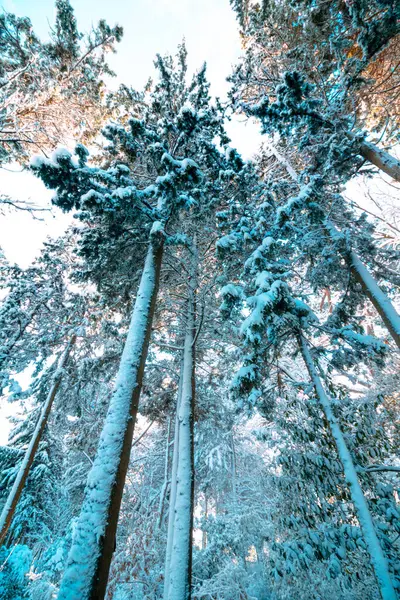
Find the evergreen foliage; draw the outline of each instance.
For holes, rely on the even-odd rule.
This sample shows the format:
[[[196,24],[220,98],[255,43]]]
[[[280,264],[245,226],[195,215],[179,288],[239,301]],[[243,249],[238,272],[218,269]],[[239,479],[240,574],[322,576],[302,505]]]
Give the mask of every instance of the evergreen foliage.
[[[122,29],[119,25],[112,28],[103,20],[86,36],[79,31],[73,9],[69,0],[56,0],[56,20],[49,42],[43,42],[35,35],[29,18],[20,18],[4,11],[0,16],[0,91],[2,106],[0,117],[0,163],[15,160],[25,162],[32,155],[42,151],[45,156],[47,151],[69,138],[73,131],[77,137],[95,135],[105,114],[101,107],[103,88],[102,77],[111,73],[105,58],[106,52],[114,50],[114,44],[122,39]]]
[[[38,424],[44,427],[0,554],[0,600],[292,600],[397,600],[400,588],[399,415],[399,252],[395,225],[350,199],[346,190],[365,173],[373,183],[380,170],[391,187],[400,179],[400,166],[392,151],[398,140],[398,82],[399,4],[391,0],[340,2],[293,0],[255,2],[230,0],[240,25],[244,54],[230,76],[231,88],[227,103],[212,99],[205,64],[190,78],[184,41],[175,55],[155,56],[156,76],[140,91],[123,84],[114,92],[106,91],[103,76],[111,74],[105,56],[121,38],[122,29],[102,22],[85,37],[80,31],[69,0],[56,0],[56,18],[49,43],[37,39],[28,20],[4,12],[0,17],[1,163],[17,159],[54,192],[52,203],[74,219],[62,237],[46,242],[38,259],[24,270],[0,255],[0,367],[2,400],[16,408],[7,445],[0,447],[0,507],[4,508]],[[259,122],[265,142],[251,161],[230,146],[224,123],[233,113]],[[55,380],[58,390],[48,415],[40,419]],[[56,363],[67,347],[72,351],[61,370]],[[74,151],[62,147],[73,135]]]

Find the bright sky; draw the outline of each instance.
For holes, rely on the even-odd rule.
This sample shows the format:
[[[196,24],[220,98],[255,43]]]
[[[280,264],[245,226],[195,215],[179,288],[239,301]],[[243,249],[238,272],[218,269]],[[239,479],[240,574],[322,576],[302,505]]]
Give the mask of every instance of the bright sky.
[[[178,45],[185,38],[188,51],[189,74],[195,71],[206,61],[208,66],[208,76],[211,83],[211,93],[215,96],[224,97],[229,88],[226,79],[241,53],[240,39],[235,17],[228,0],[71,0],[80,30],[87,31],[103,17],[111,25],[118,23],[124,27],[124,35],[115,55],[109,55],[109,63],[118,76],[112,83],[113,87],[122,82],[141,89],[153,73],[153,61],[156,54],[175,53]],[[46,235],[57,236],[63,232],[71,218],[54,209],[52,214],[44,215],[44,221],[33,220],[28,214],[17,211],[0,217],[0,244],[8,260],[26,267],[38,253]],[[18,173],[18,165],[11,165],[12,172],[0,168],[0,188],[2,192],[20,200],[31,200],[43,206],[49,206],[51,193],[29,173]],[[47,37],[50,26],[54,23],[55,12],[53,0],[3,0],[2,6],[8,11],[31,19],[35,31],[43,40]],[[237,120],[226,127],[233,143],[247,159],[257,150],[260,141],[259,126],[250,122],[245,123]]]

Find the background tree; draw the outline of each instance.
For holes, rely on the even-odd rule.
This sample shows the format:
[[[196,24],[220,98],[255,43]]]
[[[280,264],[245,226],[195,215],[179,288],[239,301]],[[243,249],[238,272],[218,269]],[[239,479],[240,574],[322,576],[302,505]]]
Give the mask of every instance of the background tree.
[[[30,20],[5,12],[0,17],[0,50],[1,54],[0,75],[1,80],[0,89],[2,107],[0,119],[0,131],[1,163],[16,160],[21,163],[26,163],[29,157],[40,152],[46,155],[58,145],[72,138],[93,139],[104,121],[106,113],[103,99],[104,89],[103,76],[112,74],[106,62],[106,53],[114,50],[115,43],[121,40],[123,29],[119,26],[112,28],[103,20],[86,36],[79,31],[73,10],[68,0],[56,0],[56,20],[48,42],[42,42],[34,33]]]

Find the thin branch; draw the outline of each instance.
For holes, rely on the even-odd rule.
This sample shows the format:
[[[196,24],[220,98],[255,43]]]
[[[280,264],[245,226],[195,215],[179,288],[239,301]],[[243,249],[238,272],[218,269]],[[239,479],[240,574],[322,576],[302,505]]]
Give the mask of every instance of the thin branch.
[[[364,468],[363,471],[368,472],[386,472],[384,471],[393,472],[399,472],[400,474],[400,467],[393,466],[387,465],[371,465],[371,466]]]
[[[141,442],[140,441],[148,431],[152,425],[153,425],[155,421],[152,421],[148,426],[137,439],[133,442],[131,447],[134,447],[137,443]]]

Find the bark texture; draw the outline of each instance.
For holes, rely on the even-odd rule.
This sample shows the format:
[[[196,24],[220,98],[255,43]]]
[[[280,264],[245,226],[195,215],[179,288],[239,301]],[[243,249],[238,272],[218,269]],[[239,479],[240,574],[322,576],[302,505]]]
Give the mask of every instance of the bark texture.
[[[52,385],[46,400],[42,408],[41,413],[30,443],[26,452],[15,481],[4,506],[0,518],[0,546],[3,544],[11,524],[20,497],[27,479],[49,417],[50,412],[56,395],[61,383],[63,375],[63,370],[68,361],[72,347],[75,342],[77,336],[73,335],[59,361],[57,370],[54,376]]]
[[[111,561],[116,544],[116,532],[122,497],[129,460],[144,370],[148,349],[159,283],[164,243],[164,234],[160,222],[153,225],[149,247],[127,338],[121,359],[114,390],[101,435],[96,457],[88,477],[83,504],[74,534],[66,568],[61,584],[58,600],[101,600],[105,597]]]
[[[365,141],[361,143],[360,150],[361,156],[370,162],[395,180],[400,182],[400,162],[386,151],[379,148],[371,143]]]
[[[303,336],[299,334],[299,343],[303,359],[306,366],[336,445],[339,457],[342,464],[346,480],[349,486],[351,496],[368,550],[382,600],[396,600],[397,596],[390,576],[388,563],[385,557],[373,523],[371,515],[357,476],[355,467],[339,424],[332,410],[330,399],[325,391],[317,371],[306,340]]]

